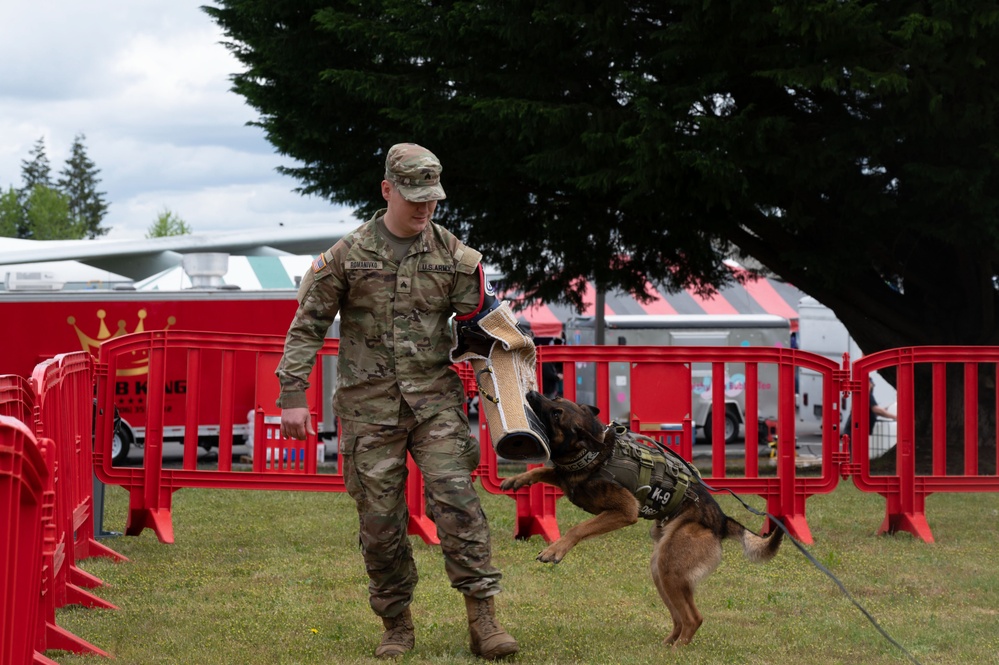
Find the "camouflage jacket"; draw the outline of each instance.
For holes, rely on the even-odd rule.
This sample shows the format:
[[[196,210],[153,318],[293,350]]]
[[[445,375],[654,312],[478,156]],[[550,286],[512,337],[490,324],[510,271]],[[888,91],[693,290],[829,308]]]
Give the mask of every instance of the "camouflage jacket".
[[[397,425],[401,402],[404,398],[420,422],[447,408],[463,404],[463,387],[448,358],[453,343],[448,319],[454,314],[462,315],[474,312],[480,303],[479,252],[469,248],[444,228],[432,221],[398,264],[375,222],[386,211],[382,210],[317,258],[303,279],[298,294],[299,306],[286,337],[284,353],[276,372],[282,389],[277,404],[283,408],[306,406],[305,390],[317,354],[336,315],[340,314],[340,341],[333,411],[341,418],[383,425]]]

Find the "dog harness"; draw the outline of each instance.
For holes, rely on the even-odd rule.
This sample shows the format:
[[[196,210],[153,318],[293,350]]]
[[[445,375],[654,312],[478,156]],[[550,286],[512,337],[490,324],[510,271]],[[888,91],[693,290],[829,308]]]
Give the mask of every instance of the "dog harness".
[[[694,467],[650,437],[634,433],[618,423],[611,423],[615,440],[615,448],[611,457],[600,470],[599,475],[617,482],[634,495],[640,504],[639,515],[644,518],[665,521],[676,515],[685,497],[697,501],[693,487],[701,478]]]

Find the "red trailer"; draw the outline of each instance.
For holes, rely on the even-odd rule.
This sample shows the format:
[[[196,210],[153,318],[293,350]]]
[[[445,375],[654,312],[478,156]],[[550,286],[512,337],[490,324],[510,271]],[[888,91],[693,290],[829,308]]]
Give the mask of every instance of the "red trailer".
[[[182,291],[153,291],[117,290],[25,292],[21,291],[0,292],[0,349],[0,374],[16,374],[29,379],[35,364],[61,353],[86,349],[95,356],[102,341],[130,333],[163,329],[285,335],[296,309],[295,291],[291,289],[248,291],[220,289],[191,289]],[[124,424],[115,458],[120,461],[126,457],[131,444],[142,444],[145,432],[145,400],[147,392],[148,358],[134,357],[114,368],[117,408]],[[183,367],[179,367],[175,377],[167,376],[167,419],[163,437],[172,441],[184,438],[183,408],[186,389]],[[236,401],[233,408],[234,436],[246,438],[253,407],[254,367],[247,367],[245,380],[237,379]],[[199,425],[199,443],[208,450],[213,446],[219,434],[218,422]],[[202,414],[219,414],[218,396],[202,391]],[[202,372],[219,372],[221,367],[221,355],[207,354],[201,360]],[[330,435],[336,420],[325,412],[320,417],[320,434]]]

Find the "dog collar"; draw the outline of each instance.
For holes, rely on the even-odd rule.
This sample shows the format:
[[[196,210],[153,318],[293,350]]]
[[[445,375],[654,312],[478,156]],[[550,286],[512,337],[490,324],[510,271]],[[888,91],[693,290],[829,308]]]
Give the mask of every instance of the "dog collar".
[[[553,461],[554,465],[563,470],[568,471],[577,471],[585,468],[591,464],[596,459],[599,454],[599,451],[585,451],[582,455],[565,464],[556,462]]]
[[[600,454],[600,451],[585,451],[577,457],[567,463],[560,463],[552,460],[553,464],[562,470],[572,472],[584,469],[594,462]],[[608,426],[605,430],[604,437],[613,430],[613,426]]]

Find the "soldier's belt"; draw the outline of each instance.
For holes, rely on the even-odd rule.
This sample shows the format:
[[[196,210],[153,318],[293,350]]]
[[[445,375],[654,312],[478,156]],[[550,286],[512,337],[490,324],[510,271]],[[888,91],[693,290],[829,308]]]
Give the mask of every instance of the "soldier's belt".
[[[535,348],[532,338],[520,329],[507,303],[502,303],[472,325],[456,324],[455,335],[456,344],[451,357],[453,362],[469,361],[475,373],[479,394],[479,412],[485,416],[496,455],[506,459],[531,463],[545,463],[549,458],[550,451],[544,429],[525,399],[527,392],[537,389]]]

